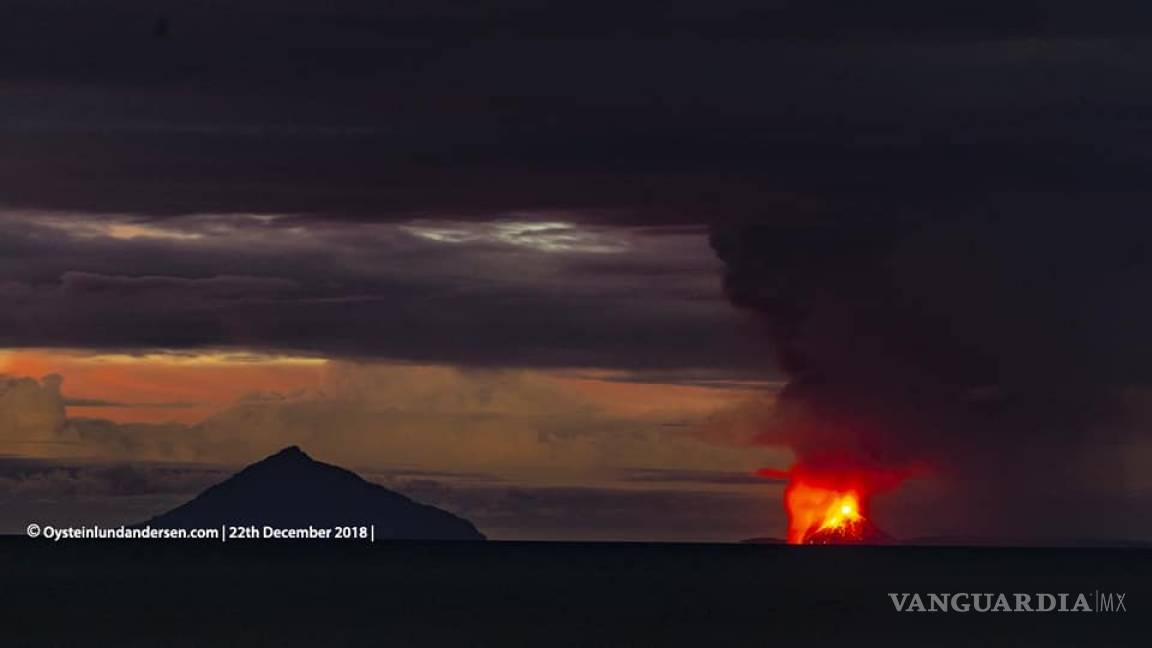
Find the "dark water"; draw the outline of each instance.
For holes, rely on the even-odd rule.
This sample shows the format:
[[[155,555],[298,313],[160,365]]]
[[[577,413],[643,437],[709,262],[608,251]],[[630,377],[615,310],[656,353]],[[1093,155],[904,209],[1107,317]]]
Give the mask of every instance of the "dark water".
[[[66,541],[58,543],[13,538],[0,540],[0,645],[191,646],[381,645],[392,646],[815,646],[819,645],[1014,646],[1152,646],[1148,618],[1152,610],[1152,551],[1132,549],[995,549],[730,545],[542,543],[383,543]],[[1097,592],[1125,592],[1126,613],[897,613],[887,592]]]

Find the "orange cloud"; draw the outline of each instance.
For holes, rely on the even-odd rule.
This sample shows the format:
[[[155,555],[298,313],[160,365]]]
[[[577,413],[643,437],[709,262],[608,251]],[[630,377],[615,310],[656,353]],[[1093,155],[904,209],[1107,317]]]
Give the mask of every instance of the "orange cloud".
[[[624,416],[643,416],[660,412],[672,412],[687,416],[696,416],[710,413],[737,405],[751,397],[762,396],[765,390],[764,384],[754,383],[743,386],[716,388],[686,384],[673,384],[654,382],[628,382],[626,373],[605,371],[584,371],[576,375],[560,373],[556,380],[558,384],[609,412]]]
[[[71,401],[91,404],[68,406],[69,416],[102,418],[119,422],[175,422],[191,424],[201,420],[244,395],[256,391],[290,392],[321,387],[327,374],[327,362],[319,359],[220,354],[164,355],[135,356],[35,350],[0,352],[0,374],[39,377],[53,372],[64,376],[63,392]]]
[[[356,467],[399,465],[424,469],[489,473],[552,484],[584,484],[590,479],[615,480],[613,470],[645,468],[750,471],[765,461],[738,444],[708,443],[696,433],[702,425],[754,398],[762,400],[760,389],[740,383],[711,386],[631,381],[652,378],[606,371],[486,370],[380,362],[365,363],[298,358],[219,354],[129,356],[58,351],[0,352],[0,372],[37,378],[53,372],[64,377],[54,401],[28,411],[46,417],[66,404],[69,424],[20,425],[20,439],[46,439],[75,445],[72,452],[169,460],[247,462],[289,444],[303,445],[321,459]],[[128,423],[170,423],[143,433]],[[111,426],[76,419],[113,420]]]

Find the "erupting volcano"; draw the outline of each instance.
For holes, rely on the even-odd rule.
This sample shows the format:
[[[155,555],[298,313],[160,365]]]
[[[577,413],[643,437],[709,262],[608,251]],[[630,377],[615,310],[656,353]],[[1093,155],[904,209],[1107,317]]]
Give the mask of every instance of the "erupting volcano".
[[[893,488],[903,481],[904,475],[898,472],[874,469],[815,468],[805,464],[797,464],[788,470],[762,469],[756,472],[759,476],[788,480],[784,495],[784,500],[789,522],[787,540],[789,544],[881,544],[891,539],[867,518],[869,498],[875,493]]]

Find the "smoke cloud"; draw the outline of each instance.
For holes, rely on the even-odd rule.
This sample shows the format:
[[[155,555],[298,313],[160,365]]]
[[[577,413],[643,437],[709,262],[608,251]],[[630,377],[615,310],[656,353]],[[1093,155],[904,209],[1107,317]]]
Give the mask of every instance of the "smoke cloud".
[[[726,289],[734,304],[761,314],[779,366],[791,377],[773,412],[748,412],[736,423],[754,430],[755,443],[790,446],[803,464],[844,461],[906,472],[920,478],[893,500],[902,500],[888,523],[920,533],[971,534],[1001,538],[1118,537],[1149,532],[1138,528],[1139,516],[1124,515],[1137,496],[1127,462],[1148,422],[1123,391],[1148,383],[1151,350],[1146,341],[1152,310],[1140,296],[1152,278],[1146,228],[1139,217],[1100,212],[1107,206],[1086,199],[1075,205],[1033,198],[1024,214],[1046,213],[1047,218],[1013,218],[1001,202],[977,213],[925,217],[848,214],[795,221],[751,221],[714,227],[712,244],[727,266]]]

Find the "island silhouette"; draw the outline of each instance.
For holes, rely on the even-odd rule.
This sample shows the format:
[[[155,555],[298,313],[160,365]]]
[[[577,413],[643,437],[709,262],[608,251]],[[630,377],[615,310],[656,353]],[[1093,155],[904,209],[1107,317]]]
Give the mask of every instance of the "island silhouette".
[[[161,528],[219,528],[223,526],[293,528],[373,527],[375,540],[486,540],[485,536],[468,520],[433,506],[417,502],[401,494],[369,481],[346,469],[314,460],[297,446],[291,446],[245,468],[225,481],[210,487],[189,502],[140,524]]]

